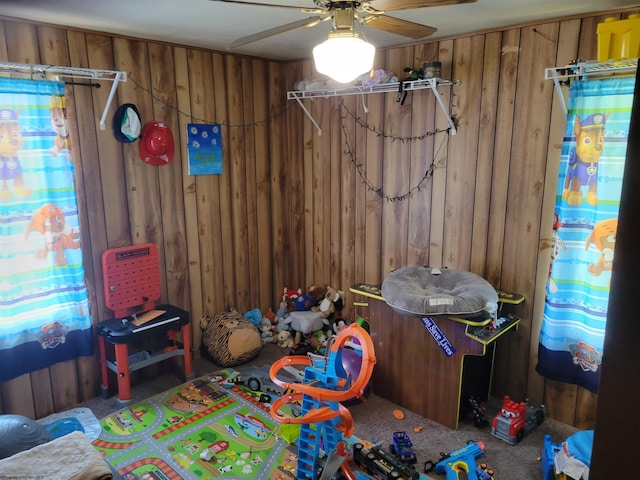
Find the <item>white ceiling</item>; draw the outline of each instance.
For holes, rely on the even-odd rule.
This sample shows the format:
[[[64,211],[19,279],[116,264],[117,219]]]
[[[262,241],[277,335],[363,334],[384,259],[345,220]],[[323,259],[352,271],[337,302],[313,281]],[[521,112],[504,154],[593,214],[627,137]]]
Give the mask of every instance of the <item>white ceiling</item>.
[[[229,43],[239,38],[306,18],[311,15],[294,9],[230,4],[204,0],[0,0],[0,16],[16,17],[45,23],[84,29],[224,51]],[[434,27],[439,30],[427,39],[433,39],[522,23],[578,14],[639,6],[639,0],[477,0],[476,3],[423,8],[387,13],[390,16]],[[312,47],[325,40],[331,28],[330,22],[321,22],[318,26],[281,34],[231,50],[236,53],[283,60],[310,58]],[[379,48],[410,43],[411,39],[357,25],[356,32]],[[314,8],[313,0],[250,0],[256,3],[273,3],[304,8]],[[369,0],[374,8],[375,0]]]

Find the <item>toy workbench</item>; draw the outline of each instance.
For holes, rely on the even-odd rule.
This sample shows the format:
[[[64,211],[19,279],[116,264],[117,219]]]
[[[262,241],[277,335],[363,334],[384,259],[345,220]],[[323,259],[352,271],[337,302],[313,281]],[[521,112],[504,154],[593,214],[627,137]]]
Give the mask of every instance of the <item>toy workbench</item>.
[[[104,398],[108,398],[108,369],[117,374],[118,394],[118,403],[127,403],[131,400],[130,385],[130,373],[145,367],[176,356],[184,357],[185,379],[193,378],[191,350],[191,341],[190,318],[188,312],[172,305],[154,305],[160,296],[160,270],[157,246],[153,244],[143,244],[134,246],[109,249],[104,252],[102,258],[105,304],[114,314],[114,318],[101,322],[98,326],[102,381],[101,390]],[[138,344],[144,338],[160,339],[163,345],[154,351],[143,350],[131,353],[129,347]],[[112,359],[106,350],[109,345],[113,345],[114,354]],[[178,339],[177,335],[182,330],[182,344]]]

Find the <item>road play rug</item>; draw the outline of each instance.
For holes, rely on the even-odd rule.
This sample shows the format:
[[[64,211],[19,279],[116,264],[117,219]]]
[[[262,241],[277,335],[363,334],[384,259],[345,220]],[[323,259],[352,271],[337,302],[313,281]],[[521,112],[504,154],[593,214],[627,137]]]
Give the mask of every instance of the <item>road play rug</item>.
[[[295,478],[296,457],[288,442],[283,439],[280,430],[281,424],[273,420],[268,411],[268,403],[261,403],[259,394],[242,385],[232,385],[224,380],[238,374],[233,369],[225,369],[210,375],[206,375],[133,405],[128,406],[101,420],[102,432],[92,444],[114,468],[127,480],[207,479],[214,477],[245,479],[291,480]]]

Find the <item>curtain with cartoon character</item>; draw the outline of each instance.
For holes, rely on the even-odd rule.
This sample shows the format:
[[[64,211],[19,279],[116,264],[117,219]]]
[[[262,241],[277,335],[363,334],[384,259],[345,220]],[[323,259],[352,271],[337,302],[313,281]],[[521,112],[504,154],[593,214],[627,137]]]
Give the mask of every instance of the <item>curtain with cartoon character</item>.
[[[94,353],[87,291],[85,287],[74,174],[66,121],[64,83],[56,82],[1,78],[0,83],[0,363],[0,382],[67,360]]]
[[[545,305],[540,336],[537,371],[547,378],[579,385],[597,394],[602,356],[619,207],[635,78],[628,77],[593,80],[579,80],[572,83],[569,90],[567,123],[561,153],[559,179],[556,200],[552,257],[546,291]]]

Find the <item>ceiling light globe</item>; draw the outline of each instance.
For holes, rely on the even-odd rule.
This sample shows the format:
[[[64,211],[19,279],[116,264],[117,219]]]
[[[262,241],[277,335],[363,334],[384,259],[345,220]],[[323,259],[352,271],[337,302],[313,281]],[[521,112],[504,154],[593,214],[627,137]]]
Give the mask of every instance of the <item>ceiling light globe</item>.
[[[320,73],[328,76],[339,83],[348,83],[354,80],[360,75],[372,70],[376,47],[356,37],[331,37],[324,42],[316,46],[313,50],[313,54],[316,70]]]

